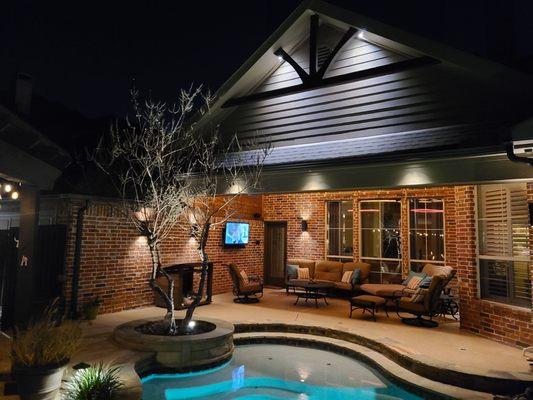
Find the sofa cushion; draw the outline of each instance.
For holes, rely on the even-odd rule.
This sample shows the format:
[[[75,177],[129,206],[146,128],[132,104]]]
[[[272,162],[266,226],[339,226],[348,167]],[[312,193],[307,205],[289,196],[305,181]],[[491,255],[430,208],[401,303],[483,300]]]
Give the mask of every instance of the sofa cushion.
[[[339,262],[331,261],[321,261],[316,264],[315,269],[314,279],[321,280],[336,282],[340,282],[342,277],[343,267],[343,263]]]
[[[454,269],[448,266],[435,265],[431,264],[427,264],[423,267],[422,272],[424,273],[428,276],[439,276],[444,279],[447,279],[451,274],[453,270]]]
[[[342,290],[351,291],[352,289],[352,287],[351,283],[347,282],[335,282],[335,288],[338,289]]]
[[[287,264],[286,268],[287,272],[287,278],[289,279],[293,279],[297,278],[298,274],[298,270],[299,266],[295,264]]]
[[[425,288],[425,289],[429,288],[430,285],[432,281],[433,276],[425,276],[427,277],[423,278],[419,285],[420,288]]]
[[[352,285],[360,285],[362,282],[361,275],[361,271],[359,268],[355,268],[352,275],[352,279],[351,281]]]
[[[362,291],[378,296],[383,296],[387,297],[392,296],[397,292],[405,290],[405,285],[391,284],[364,284],[360,286]]]
[[[361,282],[366,282],[368,279],[370,273],[371,265],[367,263],[360,261],[356,262],[348,262],[343,264],[343,272],[350,270],[359,269],[361,272],[361,277],[360,275]]]
[[[297,273],[297,277],[299,280],[306,279],[310,279],[310,273],[308,268],[298,268]]]
[[[402,281],[402,284],[406,286],[408,286],[411,279],[415,277],[419,277],[421,279],[425,278],[427,275],[426,273],[422,272],[409,271],[409,273],[405,280]]]
[[[352,278],[354,271],[348,271],[344,272],[341,278],[341,282],[346,283],[351,283]]]
[[[315,261],[307,259],[304,259],[296,258],[294,259],[289,259],[288,258],[287,263],[293,265],[298,265],[298,267],[303,268],[308,268],[310,273],[310,277],[312,278],[314,277],[315,265]]]

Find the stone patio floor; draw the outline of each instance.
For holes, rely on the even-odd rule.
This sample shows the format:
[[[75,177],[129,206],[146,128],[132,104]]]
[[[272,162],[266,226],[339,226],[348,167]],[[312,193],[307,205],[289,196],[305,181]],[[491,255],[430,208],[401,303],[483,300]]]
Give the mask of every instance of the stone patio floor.
[[[235,323],[279,323],[325,327],[345,331],[366,337],[384,344],[401,353],[406,354],[424,363],[441,367],[480,375],[527,380],[533,380],[533,373],[522,355],[522,350],[484,338],[460,329],[458,322],[450,319],[439,319],[440,326],[432,329],[408,326],[402,323],[394,312],[389,312],[390,319],[382,312],[378,313],[377,323],[355,310],[352,319],[349,318],[349,303],[343,299],[328,299],[329,305],[320,304],[317,310],[311,302],[305,304],[301,299],[299,305],[294,305],[296,297],[292,295],[287,296],[284,290],[267,289],[264,296],[258,304],[235,304],[230,293],[214,296],[212,304],[198,308],[195,314],[196,318],[203,316],[225,320]],[[134,319],[154,317],[165,313],[161,308],[149,307],[99,316],[86,332],[90,335],[110,333],[117,325]],[[178,317],[185,312],[176,312]]]
[[[292,295],[287,296],[284,290],[267,289],[259,304],[234,304],[232,294],[214,295],[212,304],[198,308],[195,315],[197,319],[207,317],[225,320],[238,324],[273,323],[323,327],[344,331],[369,338],[423,363],[434,366],[484,376],[525,380],[533,380],[533,373],[523,357],[520,349],[512,347],[460,330],[458,322],[450,319],[439,319],[440,327],[431,329],[407,326],[400,321],[396,314],[389,312],[390,318],[386,318],[384,311],[379,313],[377,322],[372,321],[367,314],[363,316],[360,311],[355,311],[351,320],[349,316],[349,303],[343,299],[328,299],[329,305],[321,304],[317,310],[312,302],[306,304],[301,300],[299,305],[294,305],[296,297]],[[98,316],[97,320],[89,324],[84,322],[84,341],[81,350],[71,364],[82,362],[92,363],[99,362],[126,364],[126,369],[130,369],[130,376],[135,376],[130,360],[137,357],[139,353],[124,349],[119,349],[110,339],[110,335],[115,327],[130,320],[163,316],[165,310],[155,307],[148,307]],[[8,372],[9,365],[5,361],[5,357],[0,357],[0,374]],[[0,340],[0,355],[5,356],[5,347]],[[177,318],[182,315],[185,311],[178,311]],[[130,398],[139,398],[137,393]]]

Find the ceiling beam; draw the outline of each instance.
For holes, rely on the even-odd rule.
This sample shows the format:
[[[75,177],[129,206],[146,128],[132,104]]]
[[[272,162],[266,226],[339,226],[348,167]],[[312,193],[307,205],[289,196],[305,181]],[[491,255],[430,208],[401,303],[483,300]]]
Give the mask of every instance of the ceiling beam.
[[[309,78],[309,76],[305,70],[287,53],[280,47],[273,53],[279,57],[280,57],[291,65],[302,81],[302,83],[308,82]]]
[[[440,61],[430,57],[424,56],[393,63],[368,69],[322,79],[318,80],[307,80],[301,84],[264,92],[256,93],[240,97],[231,98],[223,104],[222,108],[231,107],[251,102],[269,99],[285,95],[293,94],[318,88],[344,83],[357,81],[417,68],[438,64]]]

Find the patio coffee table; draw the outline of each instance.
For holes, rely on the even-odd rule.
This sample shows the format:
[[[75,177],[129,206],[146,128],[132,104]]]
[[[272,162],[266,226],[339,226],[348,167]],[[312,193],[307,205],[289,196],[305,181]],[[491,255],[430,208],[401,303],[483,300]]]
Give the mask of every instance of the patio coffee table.
[[[293,305],[297,305],[300,298],[305,298],[306,303],[310,299],[314,299],[315,303],[315,307],[318,308],[318,299],[323,299],[326,305],[328,305],[327,298],[328,291],[336,285],[332,282],[314,281],[302,281],[294,284],[294,288],[303,289],[303,291],[299,291],[295,293],[297,296],[296,302]]]

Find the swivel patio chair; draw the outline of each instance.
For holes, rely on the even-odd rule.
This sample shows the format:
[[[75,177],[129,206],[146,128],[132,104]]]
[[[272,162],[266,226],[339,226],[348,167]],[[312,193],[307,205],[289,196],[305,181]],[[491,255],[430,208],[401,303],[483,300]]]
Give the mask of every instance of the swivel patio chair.
[[[251,275],[247,275],[243,274],[241,269],[232,263],[228,265],[229,272],[233,283],[233,293],[235,297],[234,302],[239,303],[257,303],[263,295],[263,283],[261,277],[255,274]]]
[[[418,302],[413,302],[412,299],[413,294],[404,290],[397,293],[395,293],[397,310],[398,315],[405,324],[416,326],[433,328],[439,326],[438,322],[434,321],[433,318],[442,311],[441,299],[441,295],[445,287],[451,280],[455,274],[455,270],[449,277],[438,275],[433,276],[431,283],[428,289],[424,289],[424,296],[422,300]],[[416,317],[402,317],[399,312],[405,312],[413,315]]]

